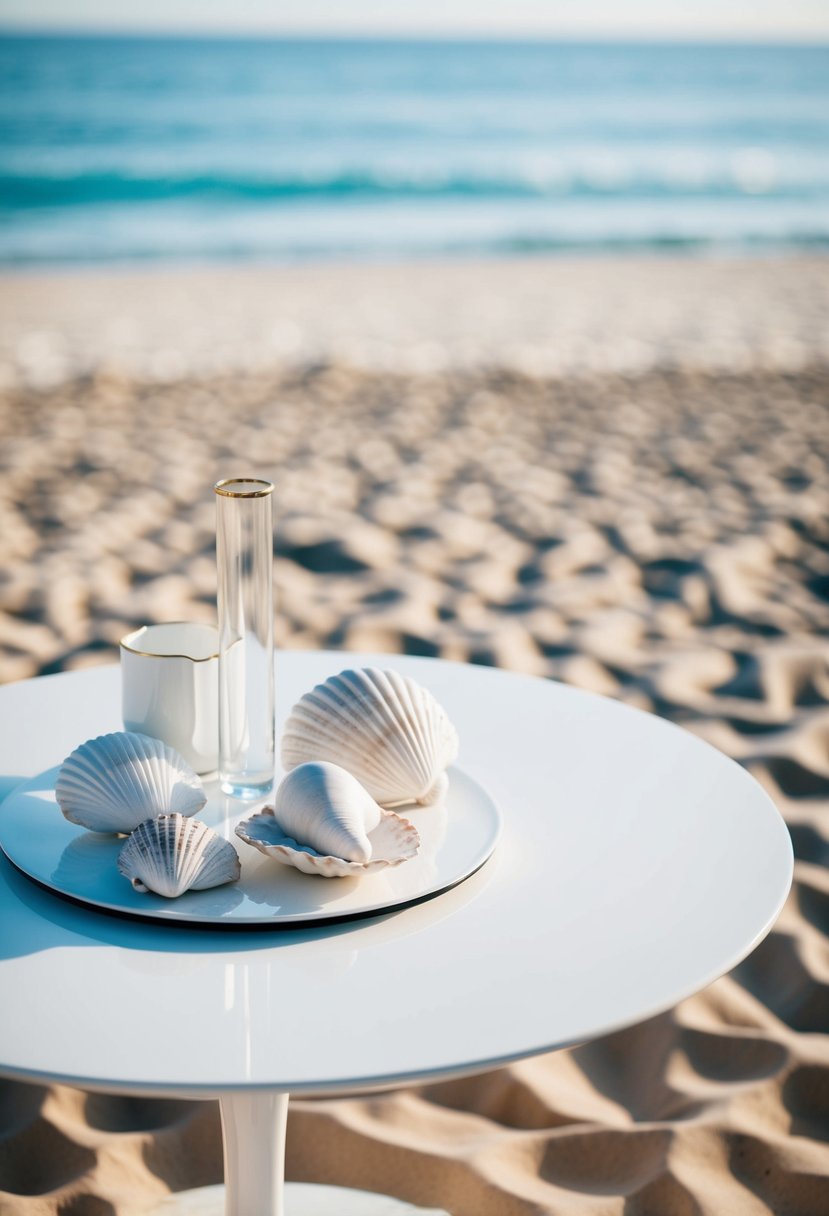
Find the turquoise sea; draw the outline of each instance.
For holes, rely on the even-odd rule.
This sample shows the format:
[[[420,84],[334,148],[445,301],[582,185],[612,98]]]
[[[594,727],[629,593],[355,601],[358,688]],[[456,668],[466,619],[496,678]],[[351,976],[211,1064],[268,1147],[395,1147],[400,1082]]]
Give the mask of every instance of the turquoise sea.
[[[25,266],[145,260],[261,260],[511,254],[532,252],[676,249],[744,252],[829,247],[829,47],[500,42],[353,41],[6,36],[0,42],[0,264]]]

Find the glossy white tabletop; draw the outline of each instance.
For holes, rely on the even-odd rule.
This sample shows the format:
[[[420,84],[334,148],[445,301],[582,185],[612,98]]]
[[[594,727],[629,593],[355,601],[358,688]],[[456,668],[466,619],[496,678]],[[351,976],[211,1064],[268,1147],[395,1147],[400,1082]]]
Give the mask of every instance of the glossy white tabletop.
[[[220,931],[136,923],[81,908],[43,891],[0,858],[0,1073],[23,1078],[61,1080],[88,1088],[201,1096],[264,1086],[309,1094],[368,1088],[476,1070],[590,1038],[650,1016],[704,986],[742,959],[770,928],[792,881],[789,834],[773,804],[748,773],[709,746],[667,722],[556,683],[485,668],[412,658],[288,652],[276,659],[279,723],[299,694],[330,673],[369,662],[395,667],[430,687],[460,730],[460,766],[496,798],[504,817],[504,835],[494,857],[470,880],[424,904],[373,919],[310,929]],[[29,681],[0,689],[0,794],[20,779],[51,768],[84,739],[120,727],[119,671],[114,667]]]

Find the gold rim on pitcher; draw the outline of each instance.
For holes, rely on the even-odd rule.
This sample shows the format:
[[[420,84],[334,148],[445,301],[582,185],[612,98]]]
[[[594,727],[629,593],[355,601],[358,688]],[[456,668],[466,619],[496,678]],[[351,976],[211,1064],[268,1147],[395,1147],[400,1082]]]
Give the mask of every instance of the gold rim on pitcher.
[[[206,628],[216,629],[207,623],[187,621],[171,621],[169,622],[155,622],[148,625],[144,625],[132,630],[121,639],[119,643],[120,647],[130,653],[143,657],[158,659],[172,658],[185,659],[194,663],[201,663],[215,660],[220,657],[218,652],[199,658],[187,654],[166,652],[162,653],[146,650],[140,650],[128,644],[131,639],[136,639],[136,635],[147,629],[162,625],[202,625]]]

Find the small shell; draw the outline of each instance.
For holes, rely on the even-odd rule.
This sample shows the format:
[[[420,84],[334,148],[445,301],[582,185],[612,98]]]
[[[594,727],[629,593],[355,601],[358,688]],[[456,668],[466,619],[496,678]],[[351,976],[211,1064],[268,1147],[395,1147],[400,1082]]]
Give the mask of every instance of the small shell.
[[[283,834],[323,855],[334,856],[350,862],[366,863],[371,859],[372,847],[367,834],[380,822],[381,809],[354,777],[344,769],[330,763],[306,763],[294,769],[282,779],[274,798],[274,814]]]
[[[133,732],[114,732],[88,741],[75,750],[64,762],[58,774],[55,793],[62,812],[67,819],[93,831],[128,833],[144,821],[162,813],[175,812],[185,816],[195,815],[207,801],[201,781],[179,754],[159,740]]]
[[[237,826],[236,831],[240,838],[266,855],[283,864],[292,866],[307,874],[328,878],[341,877],[357,877],[400,864],[416,855],[421,845],[417,829],[407,820],[391,811],[383,810],[378,824],[368,835],[372,850],[371,860],[364,862],[352,862],[333,856],[324,856],[286,836],[278,824],[272,808],[268,807]]]
[[[315,687],[298,701],[289,715],[282,741],[282,764],[287,770],[310,760],[331,761],[352,773],[378,803],[387,806],[410,802],[433,804],[444,796],[448,783],[445,770],[458,754],[458,735],[443,709],[429,691],[396,671],[368,668],[360,670],[347,670]]]
[[[238,879],[241,871],[239,858],[234,847],[202,822],[174,813],[162,815],[139,824],[121,850],[117,862],[120,873],[131,882],[135,890],[142,892],[151,891],[168,898],[175,898],[190,889],[201,890],[221,885]]]

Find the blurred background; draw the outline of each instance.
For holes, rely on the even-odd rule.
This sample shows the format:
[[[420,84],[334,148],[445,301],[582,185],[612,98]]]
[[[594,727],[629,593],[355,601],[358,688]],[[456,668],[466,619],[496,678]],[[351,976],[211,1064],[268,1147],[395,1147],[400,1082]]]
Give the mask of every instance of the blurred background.
[[[652,19],[649,39],[606,41],[619,25],[618,4],[490,6],[444,5],[442,22],[420,6],[245,4],[209,6],[180,3],[136,9],[130,6],[21,4],[21,17],[76,17],[70,34],[6,35],[0,58],[0,99],[3,221],[0,264],[19,265],[206,259],[276,260],[668,249],[739,252],[824,248],[829,244],[829,56],[812,38],[829,33],[829,16],[821,5],[778,6],[780,42],[710,42],[730,5],[684,5],[686,41],[665,41],[672,5],[624,5],[626,27]],[[337,39],[323,23],[312,38],[292,32],[291,25],[315,11],[348,34]],[[374,14],[398,36],[360,36],[360,21]],[[503,36],[480,37],[486,11],[499,16]],[[535,11],[545,39],[527,36],[527,9]],[[111,34],[86,31],[96,11]],[[245,15],[263,19],[261,33],[245,31]],[[209,20],[225,11],[225,33]],[[166,33],[150,33],[164,13]],[[549,40],[562,27],[569,40]]]
[[[829,7],[821,0],[574,1],[279,0],[0,0],[0,682],[117,661],[119,638],[143,622],[216,619],[214,481],[253,474],[275,481],[278,645],[434,655],[558,679],[678,721],[747,766],[785,813],[797,854],[795,889],[778,926],[748,961],[693,1000],[621,1035],[472,1079],[368,1099],[291,1103],[288,1177],[372,1187],[461,1216],[815,1215],[829,1209],[829,469]],[[0,1088],[0,1211],[11,1216],[132,1216],[166,1191],[221,1180],[219,1117],[213,1104],[141,1102],[5,1083]]]

